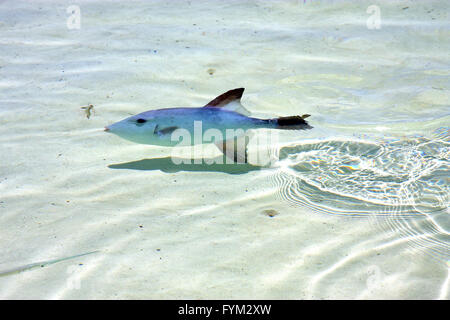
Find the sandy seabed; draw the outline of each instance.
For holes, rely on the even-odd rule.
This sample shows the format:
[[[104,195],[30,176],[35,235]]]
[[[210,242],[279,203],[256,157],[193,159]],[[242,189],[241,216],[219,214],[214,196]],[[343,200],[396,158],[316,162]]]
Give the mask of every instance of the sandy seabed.
[[[95,1],[11,1],[0,2],[0,299],[449,299],[448,147],[449,101],[449,4],[445,1],[378,1],[375,9],[372,2],[332,1]],[[309,114],[314,130],[280,133],[277,148],[297,146],[279,153],[282,160],[272,166],[173,165],[170,148],[134,144],[103,132],[104,126],[145,110],[169,107],[199,107],[221,93],[237,87],[246,87],[242,102],[255,116],[264,117]],[[389,169],[378,155],[369,162],[380,167],[378,178],[390,173],[393,178],[366,180],[350,185],[342,184],[362,167],[349,162],[342,168],[339,163],[350,154],[362,160],[374,145],[384,149]],[[426,213],[405,217],[397,212],[392,196],[403,182],[395,182],[413,171],[414,187],[407,191]],[[91,104],[95,107],[89,119],[82,107]],[[405,141],[399,145],[389,144],[387,138]],[[370,211],[373,204],[391,209]],[[365,214],[354,215],[352,203]],[[338,163],[334,171],[324,166]],[[325,150],[320,156],[313,156],[318,149]]]

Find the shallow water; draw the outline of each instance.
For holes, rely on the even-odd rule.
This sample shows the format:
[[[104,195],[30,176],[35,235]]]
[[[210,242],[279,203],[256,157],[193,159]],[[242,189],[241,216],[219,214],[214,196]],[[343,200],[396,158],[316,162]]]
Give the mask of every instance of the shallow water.
[[[449,5],[444,1],[378,1],[380,29],[372,28],[370,2],[320,1],[132,1],[122,2],[78,1],[80,16],[79,30],[70,19],[72,2],[40,1],[1,1],[0,6],[0,260],[0,298],[76,299],[223,298],[316,299],[448,299],[450,256],[449,229],[449,74]],[[283,131],[276,135],[277,143],[266,146],[276,160],[269,166],[259,164],[254,155],[263,145],[250,142],[250,165],[173,164],[172,149],[134,144],[103,132],[104,126],[145,110],[176,106],[199,107],[228,89],[246,87],[242,102],[257,118],[305,114],[314,129],[306,131]],[[89,119],[82,107],[91,104],[95,107]]]

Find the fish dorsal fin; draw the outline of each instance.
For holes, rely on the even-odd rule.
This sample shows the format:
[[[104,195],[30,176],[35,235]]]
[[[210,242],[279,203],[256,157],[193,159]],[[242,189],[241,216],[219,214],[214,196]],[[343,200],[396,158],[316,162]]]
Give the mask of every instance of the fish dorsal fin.
[[[236,89],[230,90],[220,95],[213,100],[208,103],[203,107],[212,107],[223,108],[227,110],[232,111],[246,115],[250,115],[250,112],[241,105],[240,100],[244,92],[245,88],[238,88]]]
[[[204,106],[207,107],[224,107],[231,102],[236,101],[236,99],[239,103],[242,96],[245,89],[246,88],[238,88],[236,89],[230,90],[220,95]]]

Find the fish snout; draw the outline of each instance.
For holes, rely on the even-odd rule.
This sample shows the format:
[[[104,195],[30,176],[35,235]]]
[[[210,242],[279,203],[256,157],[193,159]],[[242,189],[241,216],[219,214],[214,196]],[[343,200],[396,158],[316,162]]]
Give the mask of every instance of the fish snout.
[[[110,128],[106,126],[105,128],[104,126],[104,130],[105,132],[110,131]]]

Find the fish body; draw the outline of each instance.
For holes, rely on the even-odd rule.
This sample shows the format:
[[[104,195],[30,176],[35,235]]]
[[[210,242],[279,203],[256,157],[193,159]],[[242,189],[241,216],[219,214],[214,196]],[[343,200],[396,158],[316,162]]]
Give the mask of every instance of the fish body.
[[[107,127],[107,131],[114,133],[125,139],[142,144],[146,144],[166,146],[176,146],[180,140],[172,138],[172,134],[178,129],[185,129],[193,138],[195,135],[195,126],[205,132],[211,129],[219,131],[225,138],[228,130],[241,130],[246,131],[251,129],[264,128],[275,128],[276,124],[272,121],[248,117],[237,112],[225,110],[221,108],[207,107],[201,108],[172,108],[153,110],[147,111],[130,117]],[[197,139],[191,139],[190,144],[193,145],[203,143]]]
[[[137,143],[164,146],[175,146],[180,145],[181,136],[184,145],[193,145],[202,143],[213,142],[218,146],[228,139],[231,133],[237,137],[243,135],[249,130],[262,128],[299,130],[312,128],[304,119],[310,115],[275,118],[271,119],[261,119],[250,117],[248,111],[241,105],[240,100],[245,88],[238,88],[227,92],[219,96],[201,108],[169,108],[145,111],[105,127],[105,131],[115,134],[123,138]],[[214,136],[214,140],[205,141],[202,137],[207,132],[211,132],[210,136]]]

